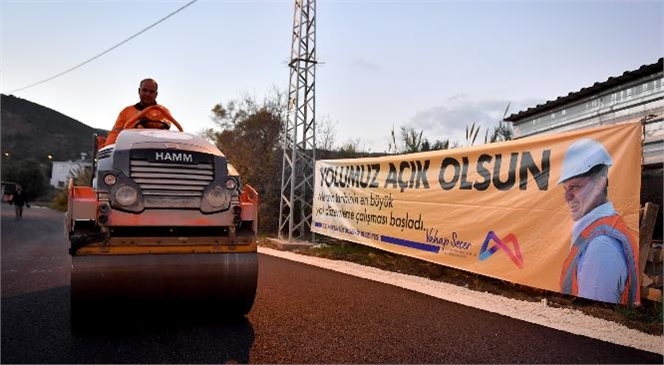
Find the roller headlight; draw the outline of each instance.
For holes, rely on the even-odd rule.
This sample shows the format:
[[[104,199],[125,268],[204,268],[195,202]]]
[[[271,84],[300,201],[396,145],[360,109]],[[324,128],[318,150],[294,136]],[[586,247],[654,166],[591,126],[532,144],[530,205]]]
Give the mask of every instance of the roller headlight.
[[[111,174],[106,174],[104,177],[104,183],[108,186],[113,186],[117,182],[117,178],[115,175]]]
[[[127,185],[119,187],[115,193],[115,199],[118,204],[125,206],[129,206],[136,202],[137,198],[138,198],[138,194],[137,190],[133,187]]]
[[[227,194],[221,187],[217,186],[205,193],[205,199],[208,204],[212,207],[216,208],[221,207],[228,203],[229,198]]]
[[[232,178],[228,178],[225,183],[226,188],[229,190],[234,190],[237,188],[237,184],[236,180]]]

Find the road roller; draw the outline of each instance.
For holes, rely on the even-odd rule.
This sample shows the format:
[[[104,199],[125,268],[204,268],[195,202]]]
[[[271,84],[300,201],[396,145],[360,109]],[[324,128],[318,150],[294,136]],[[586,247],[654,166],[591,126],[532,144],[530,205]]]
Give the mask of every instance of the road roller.
[[[242,183],[238,172],[219,149],[204,138],[185,132],[164,106],[153,105],[142,111],[126,123],[114,144],[103,146],[103,139],[96,138],[92,185],[76,186],[71,178],[68,185],[68,207],[65,217],[65,234],[70,241],[71,269],[71,321],[81,321],[102,308],[130,310],[139,304],[154,308],[175,303],[205,307],[232,316],[245,316],[252,308],[256,291],[258,267],[256,234],[257,230],[258,194],[251,186]]]

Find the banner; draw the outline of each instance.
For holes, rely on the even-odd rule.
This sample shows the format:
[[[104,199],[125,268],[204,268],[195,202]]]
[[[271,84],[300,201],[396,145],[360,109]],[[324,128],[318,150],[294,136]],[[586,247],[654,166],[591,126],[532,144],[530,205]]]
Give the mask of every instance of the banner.
[[[371,158],[316,161],[312,230],[317,233],[528,286],[611,302],[639,302],[640,273],[634,271],[634,263],[638,268],[638,230],[641,169],[641,123],[629,123],[471,147]]]

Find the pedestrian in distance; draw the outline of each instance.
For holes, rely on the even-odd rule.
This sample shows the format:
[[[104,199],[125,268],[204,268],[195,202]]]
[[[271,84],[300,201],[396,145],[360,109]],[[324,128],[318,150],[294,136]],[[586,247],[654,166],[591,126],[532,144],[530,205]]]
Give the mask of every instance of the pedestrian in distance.
[[[638,243],[621,216],[617,213],[608,198],[608,171],[613,162],[611,157],[603,145],[593,139],[580,139],[571,145],[566,152],[563,163],[562,173],[558,183],[564,187],[564,198],[568,206],[573,223],[572,230],[571,247],[562,269],[560,283],[562,293],[605,302],[628,304],[640,304],[640,276],[637,271],[638,263]]]
[[[29,208],[30,206],[28,202],[28,198],[26,194],[21,185],[17,185],[15,190],[12,194],[9,202],[14,205],[15,209],[15,215],[17,220],[22,219],[23,209],[24,205]]]

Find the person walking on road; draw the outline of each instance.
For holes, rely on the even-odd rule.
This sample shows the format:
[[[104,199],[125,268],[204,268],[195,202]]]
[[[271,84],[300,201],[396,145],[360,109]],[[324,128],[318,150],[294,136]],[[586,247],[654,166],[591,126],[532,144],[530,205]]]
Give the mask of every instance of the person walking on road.
[[[17,185],[16,190],[12,194],[10,200],[10,204],[13,204],[15,207],[16,220],[22,219],[23,209],[24,204],[29,208],[28,199],[26,194],[21,185]]]

